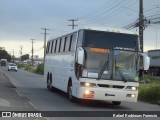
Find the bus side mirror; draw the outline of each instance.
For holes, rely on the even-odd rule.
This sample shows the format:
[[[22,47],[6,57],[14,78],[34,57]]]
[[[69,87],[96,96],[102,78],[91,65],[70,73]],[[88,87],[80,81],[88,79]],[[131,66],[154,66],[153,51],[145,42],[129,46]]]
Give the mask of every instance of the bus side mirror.
[[[81,47],[79,47],[77,51],[78,57],[78,62],[77,60],[78,64],[83,65],[84,61],[84,49]]]
[[[141,53],[140,56],[140,69],[144,70],[148,70],[150,65],[150,58],[145,54]]]

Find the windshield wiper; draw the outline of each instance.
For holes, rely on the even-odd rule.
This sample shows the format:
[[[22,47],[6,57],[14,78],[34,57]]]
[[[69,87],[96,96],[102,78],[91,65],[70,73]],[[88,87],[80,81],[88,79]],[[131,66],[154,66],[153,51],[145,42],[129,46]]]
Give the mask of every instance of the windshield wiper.
[[[107,58],[104,64],[100,70],[100,72],[98,74],[98,81],[100,79],[102,75],[104,70],[108,64],[109,62],[109,53],[108,56],[108,60]]]
[[[120,75],[124,82],[127,82],[127,80],[124,75],[123,72],[118,68],[120,67],[115,67],[116,71],[117,69],[118,71],[120,74]]]

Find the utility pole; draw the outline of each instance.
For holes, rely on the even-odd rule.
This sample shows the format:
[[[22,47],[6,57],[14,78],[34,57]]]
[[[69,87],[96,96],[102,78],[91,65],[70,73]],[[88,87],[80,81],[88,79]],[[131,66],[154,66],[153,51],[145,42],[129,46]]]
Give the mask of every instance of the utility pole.
[[[75,21],[78,21],[78,19],[74,20],[76,19],[71,19],[67,21],[71,21],[72,23],[73,24],[67,26],[72,26],[72,28],[73,30],[75,26],[79,26],[75,24]]]
[[[20,63],[22,60],[22,50],[23,48],[21,44],[20,48],[20,52],[19,50],[20,54]]]
[[[46,49],[46,35],[48,34],[47,31],[48,30],[50,29],[44,28],[40,28],[45,31],[43,32],[45,33],[41,33],[44,34],[44,63],[45,61]]]
[[[12,49],[13,55],[13,64],[14,62],[14,49]]]
[[[33,65],[33,55],[34,51],[33,44],[35,39],[30,39],[32,40],[31,44],[32,42],[32,46],[31,53],[32,51],[31,62],[32,67]]]
[[[157,34],[158,28],[156,26],[156,50],[157,48],[157,42],[158,44],[157,39]],[[155,9],[158,14],[158,8],[160,8],[160,5],[155,5],[156,9]]]
[[[144,48],[143,47],[143,34],[144,26],[144,22],[143,9],[143,0],[138,1],[140,2],[139,5],[139,33],[140,47],[142,53],[143,51]]]
[[[140,4],[139,2],[139,35],[140,45],[140,49],[143,54],[143,34],[144,26],[144,22],[143,9],[143,0],[139,0]],[[143,78],[143,71],[141,68],[139,71],[139,77],[142,78]],[[144,61],[142,59],[139,61]]]

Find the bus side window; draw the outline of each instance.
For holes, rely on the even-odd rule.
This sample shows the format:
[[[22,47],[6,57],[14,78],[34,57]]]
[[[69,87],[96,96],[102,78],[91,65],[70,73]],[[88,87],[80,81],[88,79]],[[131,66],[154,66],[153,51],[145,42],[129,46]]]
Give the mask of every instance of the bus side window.
[[[69,51],[71,51],[71,49],[73,38],[72,40],[73,36],[72,34],[70,37],[69,47]]]
[[[71,51],[75,51],[76,45],[76,39],[77,35],[78,34],[74,33],[72,39]]]
[[[57,40],[56,53],[60,52],[59,51],[60,41],[60,39]]]
[[[61,46],[62,37],[61,39],[60,37],[59,42],[59,48],[58,52],[60,52]]]
[[[60,53],[61,52],[63,52],[65,39],[64,36],[61,41]]]
[[[69,52],[70,39],[70,36],[67,36],[66,44],[65,48],[65,52]]]
[[[55,47],[55,40],[53,40],[52,51],[52,53],[54,53]]]
[[[49,42],[48,41],[46,49],[46,53],[48,53],[48,46]]]
[[[67,37],[65,37],[64,44],[63,52],[65,52],[66,45]]]
[[[50,42],[48,50],[48,53],[50,53],[51,47],[51,40]]]
[[[50,42],[48,42],[47,48],[48,49],[46,50],[48,54],[49,52]]]
[[[55,40],[54,52],[55,54],[56,52],[57,40]]]
[[[53,49],[53,42],[55,41],[52,41],[51,44],[51,52],[49,53],[52,53]]]

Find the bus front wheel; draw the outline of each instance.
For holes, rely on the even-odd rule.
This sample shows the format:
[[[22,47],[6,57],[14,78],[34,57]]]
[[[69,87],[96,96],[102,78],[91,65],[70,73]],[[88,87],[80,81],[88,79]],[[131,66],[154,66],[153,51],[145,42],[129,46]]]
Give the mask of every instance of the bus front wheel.
[[[69,83],[68,88],[68,94],[67,92],[69,100],[72,102],[76,102],[76,100],[74,96],[72,94],[72,83]]]

